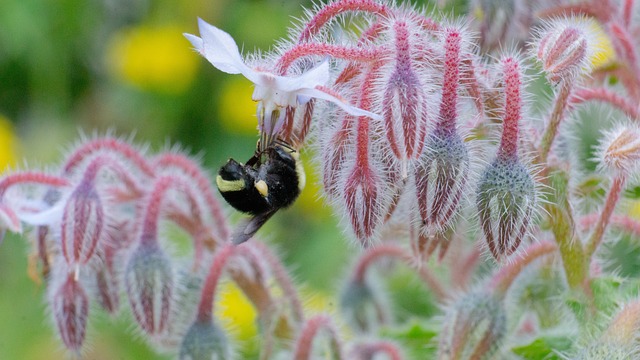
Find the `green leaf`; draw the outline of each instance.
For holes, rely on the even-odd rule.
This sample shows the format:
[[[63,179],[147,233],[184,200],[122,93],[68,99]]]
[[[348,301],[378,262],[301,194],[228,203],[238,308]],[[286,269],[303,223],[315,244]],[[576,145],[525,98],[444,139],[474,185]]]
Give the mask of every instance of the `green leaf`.
[[[401,328],[385,329],[380,332],[382,336],[397,341],[405,351],[405,355],[410,359],[430,359],[435,358],[437,349],[436,338],[439,332],[429,325],[420,323],[414,321],[405,327]]]
[[[520,356],[525,359],[538,360],[558,360],[563,359],[558,354],[558,352],[564,352],[571,349],[573,342],[569,336],[543,336],[526,345],[512,348],[513,353]]]

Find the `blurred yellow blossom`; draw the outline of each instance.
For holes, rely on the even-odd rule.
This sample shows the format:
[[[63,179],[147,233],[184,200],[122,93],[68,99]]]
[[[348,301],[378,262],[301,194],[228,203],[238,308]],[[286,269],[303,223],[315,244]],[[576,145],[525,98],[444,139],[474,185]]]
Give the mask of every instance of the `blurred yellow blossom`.
[[[174,25],[167,25],[158,27],[142,26],[122,31],[114,36],[108,46],[107,55],[108,64],[110,71],[123,81],[145,90],[152,90],[175,94],[185,91],[194,79],[200,62],[197,55],[182,35],[185,29]]]
[[[239,287],[233,282],[220,283],[218,290],[215,311],[216,318],[220,319],[226,331],[234,334],[238,340],[249,340],[253,338],[257,335],[258,331],[256,322],[257,318],[257,313],[255,308]]]
[[[589,21],[588,25],[594,44],[594,50],[591,54],[590,58],[590,62],[593,69],[603,68],[608,66],[615,61],[616,55],[610,39],[604,31],[599,23],[595,21]]]
[[[14,166],[16,162],[16,154],[18,146],[18,141],[14,133],[13,128],[9,120],[4,117],[0,114],[0,172],[5,170],[8,167]]]
[[[257,124],[256,109],[257,103],[252,101],[253,85],[250,81],[242,77],[230,77],[230,79],[222,84],[220,99],[220,119],[225,130],[232,133],[253,135],[257,135]]]

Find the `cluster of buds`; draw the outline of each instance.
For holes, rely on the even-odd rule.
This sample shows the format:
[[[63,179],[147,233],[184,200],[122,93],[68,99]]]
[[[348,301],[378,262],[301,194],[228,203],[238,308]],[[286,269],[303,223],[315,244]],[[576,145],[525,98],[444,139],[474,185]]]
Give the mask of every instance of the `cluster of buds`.
[[[440,24],[407,7],[395,7],[369,0],[332,2],[317,11],[295,35],[262,61],[247,65],[238,52],[235,42],[220,29],[200,21],[200,37],[186,35],[198,51],[220,70],[231,73],[241,73],[256,84],[254,100],[259,101],[258,119],[261,140],[277,138],[301,148],[311,127],[317,129],[318,156],[321,164],[325,195],[344,215],[352,234],[365,247],[379,238],[385,224],[398,212],[407,225],[406,230],[415,236],[416,249],[432,249],[440,243],[445,251],[448,245],[443,234],[452,227],[469,193],[474,165],[479,162],[466,135],[485,119],[483,101],[470,101],[460,93],[480,95],[483,85],[474,74],[486,70],[474,48],[469,30],[458,24]],[[527,193],[527,206],[515,199],[518,209],[511,220],[502,220],[499,226],[517,228],[500,230],[516,240],[500,239],[515,244],[504,256],[514,251],[524,234],[535,204],[534,193]],[[353,36],[356,42],[336,41],[326,29],[348,12],[358,12],[369,25]],[[520,118],[521,94],[508,86],[494,90],[505,94],[507,106],[517,107],[514,121],[505,121],[505,128],[516,126],[516,131],[505,130],[503,137],[517,144],[517,122]],[[495,189],[489,183],[483,192],[485,196]],[[321,106],[320,100],[326,100],[338,106]],[[470,107],[480,112],[472,115]],[[487,235],[490,246],[495,241]],[[510,171],[500,166],[497,171]]]
[[[181,342],[184,353],[209,351],[201,348],[203,343],[217,351],[227,351],[224,334],[211,324],[201,322],[213,310],[210,301],[212,288],[204,279],[228,257],[230,232],[226,218],[210,184],[209,178],[196,162],[177,152],[167,152],[149,156],[126,141],[111,137],[103,137],[83,141],[68,155],[58,175],[33,171],[18,172],[5,176],[0,182],[3,231],[21,232],[25,227],[36,229],[29,235],[34,237],[35,248],[48,288],[50,305],[59,335],[67,349],[80,354],[85,342],[91,302],[95,301],[107,312],[114,315],[120,312],[123,293],[128,300],[130,310],[141,334],[160,347],[174,352]],[[276,309],[275,298],[268,297],[270,278],[276,279],[290,296],[293,310],[289,317],[300,322],[301,314],[300,305],[287,274],[277,258],[264,246],[249,250],[238,248],[232,276],[263,310]],[[189,259],[171,251],[171,241],[163,230],[169,222],[179,227],[192,239],[192,251]]]

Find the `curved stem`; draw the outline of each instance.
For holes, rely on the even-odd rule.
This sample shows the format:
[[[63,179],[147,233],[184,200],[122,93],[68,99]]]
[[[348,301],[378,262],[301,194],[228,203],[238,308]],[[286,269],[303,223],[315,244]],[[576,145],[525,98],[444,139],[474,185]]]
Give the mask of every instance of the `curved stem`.
[[[69,174],[85,159],[98,151],[107,150],[115,152],[123,156],[134,164],[147,176],[153,176],[153,170],[144,157],[140,154],[138,150],[125,142],[115,138],[99,138],[84,143],[71,154],[63,166],[63,174]]]
[[[212,316],[214,309],[214,304],[215,292],[221,276],[225,267],[236,248],[234,245],[229,244],[224,246],[217,252],[212,260],[210,269],[202,289],[202,294],[198,308],[197,321],[204,322],[208,322],[212,321]]]
[[[384,52],[384,48],[376,49],[371,49],[351,48],[343,46],[320,43],[302,43],[285,52],[279,60],[276,66],[280,74],[284,75],[292,64],[297,60],[309,56],[330,56],[341,59],[357,62],[373,62]]]
[[[550,118],[549,123],[542,137],[539,155],[539,164],[546,167],[548,156],[553,142],[557,135],[560,123],[563,121],[564,116],[572,86],[569,82],[563,80],[560,85],[560,88],[555,100],[554,106]]]
[[[616,205],[617,204],[626,181],[626,176],[624,175],[618,174],[614,179],[606,198],[605,205],[601,212],[595,228],[589,239],[585,249],[585,254],[589,260],[597,249],[601,242],[605,231],[609,223]]]
[[[16,173],[9,175],[0,181],[0,198],[4,195],[9,188],[15,185],[22,184],[36,184],[57,187],[62,187],[70,185],[69,181],[64,178],[52,175],[44,174],[45,173],[27,171],[27,172]]]
[[[319,315],[310,319],[306,322],[300,335],[296,343],[293,359],[296,360],[307,360],[311,359],[312,347],[313,341],[320,330],[324,328],[329,334],[331,338],[331,346],[334,357],[340,360],[345,359],[343,353],[341,341],[339,340],[336,329],[328,316]]]
[[[493,293],[502,296],[504,296],[515,279],[522,271],[525,267],[535,260],[545,255],[556,251],[557,247],[555,244],[549,241],[543,241],[545,242],[535,243],[527,248],[522,255],[516,254],[512,262],[500,269],[493,277],[490,285],[493,290]]]
[[[594,100],[606,102],[618,108],[631,118],[637,121],[640,121],[640,107],[629,99],[617,94],[614,92],[606,88],[581,88],[575,90],[570,98],[570,102],[572,105]]]

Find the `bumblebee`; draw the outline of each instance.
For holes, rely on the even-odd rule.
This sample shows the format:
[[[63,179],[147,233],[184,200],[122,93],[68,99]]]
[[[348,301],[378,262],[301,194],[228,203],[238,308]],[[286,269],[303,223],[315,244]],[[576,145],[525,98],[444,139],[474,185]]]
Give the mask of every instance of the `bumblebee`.
[[[238,211],[252,215],[234,234],[232,240],[236,244],[240,244],[251,238],[268,219],[280,209],[290,206],[297,198],[305,185],[305,173],[297,151],[287,144],[280,142],[275,142],[263,149],[258,143],[256,153],[244,164],[240,163],[233,159],[229,159],[225,165],[221,167],[216,178],[216,184],[220,193],[227,202]]]

